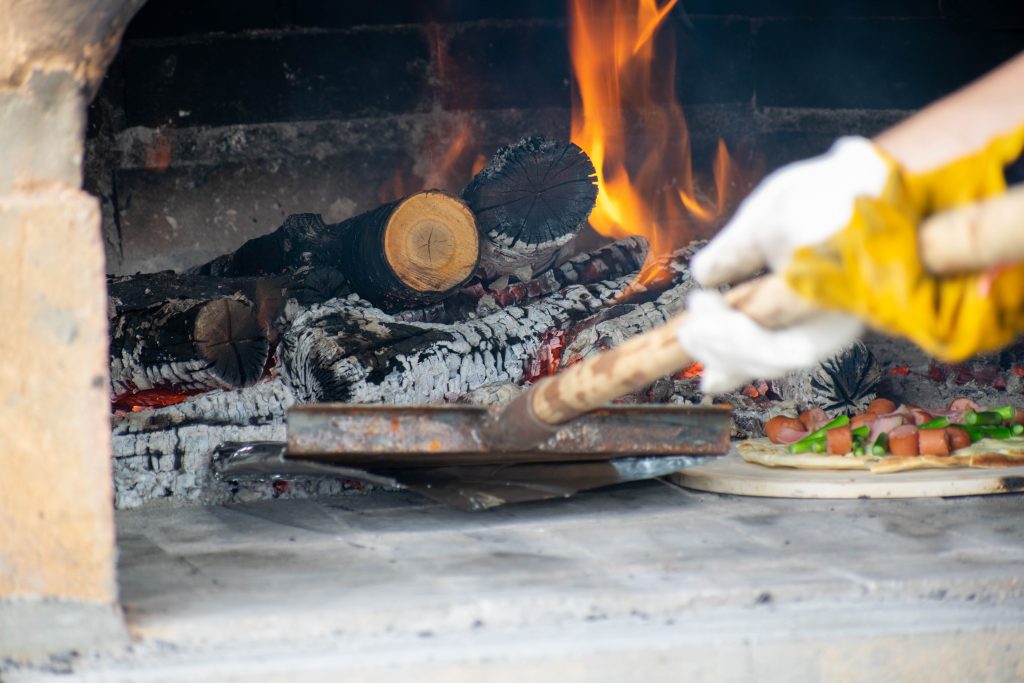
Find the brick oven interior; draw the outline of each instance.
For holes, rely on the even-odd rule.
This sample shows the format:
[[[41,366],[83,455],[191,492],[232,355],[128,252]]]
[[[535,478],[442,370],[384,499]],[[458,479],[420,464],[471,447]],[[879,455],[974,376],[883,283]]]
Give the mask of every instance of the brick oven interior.
[[[91,550],[58,543],[71,569],[35,574],[33,568],[5,571],[3,558],[26,555],[0,541],[0,679],[173,680],[467,679],[618,680],[644,671],[643,680],[913,680],[1014,680],[1024,650],[1023,535],[1011,520],[1021,512],[1021,495],[899,500],[789,500],[697,493],[660,478],[469,514],[412,493],[338,475],[218,476],[215,461],[231,443],[283,442],[287,408],[308,401],[406,403],[504,400],[535,374],[529,363],[558,369],[561,354],[587,355],[645,328],[633,319],[663,317],[683,305],[684,264],[673,271],[672,287],[620,304],[612,286],[574,271],[568,283],[608,298],[600,307],[528,342],[515,372],[474,369],[472,352],[443,388],[412,379],[404,396],[364,378],[340,389],[321,378],[299,385],[275,367],[288,331],[282,327],[253,382],[186,390],[169,405],[145,403],[168,387],[124,391],[114,362],[111,380],[89,373],[92,420],[109,415],[113,427],[79,449],[103,459],[42,509],[67,523],[76,488],[99,487],[96,531],[73,530]],[[574,92],[564,2],[399,1],[367,5],[310,0],[150,0],[104,16],[116,47],[118,22],[130,19],[102,79],[89,76],[95,90],[40,70],[11,79],[8,90],[35,103],[23,111],[0,98],[0,139],[84,138],[83,154],[68,163],[24,169],[1,162],[0,231],[6,215],[59,204],[99,230],[81,245],[57,231],[51,238],[105,257],[112,331],[122,321],[120,292],[139,274],[195,269],[307,213],[333,225],[423,189],[460,193],[496,150],[531,136],[569,140]],[[1024,15],[1014,2],[952,0],[852,0],[834,3],[693,0],[674,7],[667,21],[677,46],[674,80],[687,123],[699,197],[712,197],[715,159],[723,140],[737,169],[730,209],[760,178],[787,163],[821,153],[840,135],[875,135],[1024,50]],[[853,374],[867,384],[855,398],[944,406],[960,395],[987,405],[1024,405],[1024,344],[958,364],[938,363],[907,342],[872,334],[835,366],[756,383],[716,400],[734,405],[733,438],[759,435],[767,418],[829,400]],[[641,266],[643,253],[585,227],[561,260],[609,253],[599,265],[626,283]],[[630,397],[630,402],[700,405],[699,377],[682,372]],[[448,332],[449,319],[399,311],[390,323],[420,330],[393,343]],[[679,225],[689,240],[709,239],[728,217],[727,210],[710,222]],[[118,559],[85,557],[110,541],[109,500],[115,512]],[[471,280],[488,302],[542,270],[490,288]],[[650,113],[633,111],[629,134],[641,137]],[[475,299],[460,311],[472,320],[494,311]],[[67,194],[80,188],[97,199],[99,212]],[[59,435],[41,439],[43,450],[62,452]],[[0,391],[19,392],[9,373],[0,375]],[[417,372],[409,350],[392,364]],[[11,454],[35,449],[23,438],[12,440]],[[30,488],[14,507],[46,492]],[[73,106],[75,87],[92,97]],[[560,295],[546,290],[522,305]],[[56,183],[40,189],[20,176]]]

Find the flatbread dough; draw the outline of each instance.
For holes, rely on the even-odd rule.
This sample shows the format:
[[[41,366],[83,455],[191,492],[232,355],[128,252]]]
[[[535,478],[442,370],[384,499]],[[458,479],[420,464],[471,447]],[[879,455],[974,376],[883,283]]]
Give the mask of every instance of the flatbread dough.
[[[1011,467],[1024,465],[1024,436],[1002,440],[996,439],[983,439],[948,456],[921,455],[915,456],[857,456],[852,454],[839,456],[813,453],[789,454],[786,445],[772,444],[767,438],[749,439],[736,445],[737,452],[745,461],[769,467],[789,467],[799,469],[849,470],[869,470],[874,473],[881,474],[919,469],[954,468],[960,467],[987,468]]]

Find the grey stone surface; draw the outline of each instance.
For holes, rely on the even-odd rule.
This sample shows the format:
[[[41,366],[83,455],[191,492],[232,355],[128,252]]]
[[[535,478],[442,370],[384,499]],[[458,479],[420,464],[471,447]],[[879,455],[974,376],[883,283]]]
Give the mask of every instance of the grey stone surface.
[[[1015,495],[950,500],[838,501],[750,499],[694,493],[654,481],[588,493],[566,501],[508,506],[477,515],[452,511],[403,492],[309,501],[269,501],[221,507],[126,511],[119,514],[121,592],[135,646],[116,655],[85,655],[66,664],[61,681],[410,680],[876,681],[883,680],[1017,681],[1024,664],[1024,529],[1018,523],[1024,497]],[[47,680],[56,673],[23,669],[9,674],[11,681]]]
[[[18,185],[40,179],[55,180],[76,188],[82,183],[82,165],[81,142],[85,124],[84,98],[80,94],[81,87],[72,73],[65,71],[50,72],[34,71],[23,83],[17,88],[0,88],[0,147],[3,151],[3,161],[0,165],[0,193],[7,193]]]
[[[27,661],[66,656],[73,652],[97,651],[102,652],[123,647],[129,640],[120,608],[112,605],[54,600],[8,600],[0,600],[0,660]],[[0,681],[3,672],[0,668]]]

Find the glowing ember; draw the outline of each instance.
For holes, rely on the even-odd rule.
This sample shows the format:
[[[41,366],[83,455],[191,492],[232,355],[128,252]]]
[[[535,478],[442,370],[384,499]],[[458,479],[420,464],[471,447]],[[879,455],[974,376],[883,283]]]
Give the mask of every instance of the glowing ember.
[[[744,187],[738,180],[725,143],[720,140],[714,166],[716,196],[713,201],[699,197],[695,187],[687,125],[675,93],[675,51],[669,34],[661,35],[656,57],[655,38],[677,0],[658,5],[658,0],[572,0],[570,44],[577,93],[573,111],[572,140],[588,152],[598,172],[599,196],[589,222],[599,233],[616,238],[639,234],[649,239],[651,261],[690,242],[695,237],[707,237]],[[666,277],[665,268],[645,268],[643,284]],[[641,116],[642,124],[629,126],[628,115]]]
[[[693,362],[686,368],[677,374],[677,379],[688,379],[700,377],[704,368],[703,364],[699,362]]]
[[[909,375],[910,371],[909,367],[906,365],[902,365],[890,369],[889,372],[890,374],[898,376],[905,376]]]
[[[743,394],[750,398],[757,398],[762,394],[759,390],[752,385],[747,385],[743,390]]]
[[[136,412],[142,412],[180,403],[202,391],[187,392],[165,389],[149,389],[135,392],[128,392],[113,398],[112,407],[113,411]]]
[[[552,330],[542,336],[540,347],[534,357],[530,362],[526,375],[527,381],[533,382],[543,377],[555,375],[558,371],[565,346],[565,331],[559,330]]]

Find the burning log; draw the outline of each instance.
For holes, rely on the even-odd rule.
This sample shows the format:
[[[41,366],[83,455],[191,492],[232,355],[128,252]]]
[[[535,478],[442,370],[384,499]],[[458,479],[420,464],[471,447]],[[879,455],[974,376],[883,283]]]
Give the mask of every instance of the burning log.
[[[632,282],[623,301],[618,305],[606,308],[569,329],[566,338],[566,347],[561,357],[560,367],[564,368],[581,361],[600,351],[618,346],[629,338],[660,325],[685,307],[687,296],[694,286],[688,266],[691,257],[705,242],[699,241],[645,266],[646,270],[654,270],[665,275],[657,280],[660,284],[657,288],[646,290]]]
[[[386,310],[394,310],[435,303],[449,297],[470,278],[477,266],[480,250],[476,218],[463,202],[443,192],[431,190],[412,195],[346,221],[347,243],[337,259],[355,291],[364,298]]]
[[[576,144],[535,138],[525,138],[519,142],[500,149],[485,168],[480,171],[461,194],[476,215],[483,240],[480,266],[485,278],[492,279],[514,274],[524,283],[552,264],[559,249],[567,244],[581,229],[595,204],[597,193],[596,172],[588,156]]]
[[[111,380],[114,393],[165,386],[185,391],[252,385],[262,374],[270,352],[269,332],[260,321],[256,306],[243,295],[202,301],[179,299],[120,315],[111,329]]]
[[[220,257],[193,270],[194,274],[235,277],[279,274],[306,266],[338,268],[359,295],[385,309],[394,310],[428,305],[444,299],[466,282],[475,270],[479,256],[479,240],[475,217],[462,200],[437,190],[430,190],[391,202],[337,224],[326,225],[317,214],[291,215],[276,231],[247,242],[234,252]]]
[[[126,393],[165,388],[185,393],[205,390],[252,385],[262,377],[276,336],[272,325],[289,298],[306,305],[325,300],[345,292],[343,278],[334,270],[305,268],[292,275],[269,278],[215,278],[169,272],[112,278],[108,280],[110,327],[111,388],[115,397]]]
[[[552,330],[565,329],[591,315],[621,295],[633,276],[583,286],[575,285],[523,307],[513,306],[481,318],[448,325],[402,322],[357,300],[338,299],[307,309],[291,321],[278,349],[281,376],[301,401],[341,401],[365,403],[426,403],[454,400],[477,388],[499,382],[521,382],[525,377],[529,363]]]

